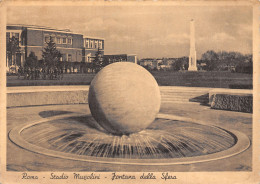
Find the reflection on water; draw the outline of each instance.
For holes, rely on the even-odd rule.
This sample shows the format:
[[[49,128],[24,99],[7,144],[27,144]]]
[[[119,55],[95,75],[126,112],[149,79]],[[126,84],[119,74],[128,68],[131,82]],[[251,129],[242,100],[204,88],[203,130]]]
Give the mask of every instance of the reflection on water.
[[[32,126],[24,130],[21,134],[24,139],[33,144],[52,150],[80,155],[111,158],[124,158],[133,159],[138,158],[143,159],[174,158],[189,157],[205,155],[225,150],[233,146],[236,142],[236,138],[231,133],[216,127],[202,125],[194,123],[170,120],[166,119],[156,119],[147,129],[140,132],[128,135],[118,136],[107,133],[99,126],[91,116],[83,116],[79,117],[74,117],[50,121]]]

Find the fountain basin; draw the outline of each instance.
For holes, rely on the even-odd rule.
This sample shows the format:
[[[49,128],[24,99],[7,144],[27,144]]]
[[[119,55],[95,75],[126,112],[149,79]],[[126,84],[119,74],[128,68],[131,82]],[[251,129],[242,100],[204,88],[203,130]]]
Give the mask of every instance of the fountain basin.
[[[222,128],[204,123],[194,119],[164,114],[159,114],[154,122],[146,129],[140,132],[132,134],[128,136],[118,136],[109,134],[99,126],[91,116],[78,113],[71,113],[73,114],[58,115],[54,117],[31,123],[25,126],[21,125],[16,127],[10,131],[9,138],[16,144],[21,147],[30,151],[50,156],[74,160],[103,163],[118,164],[143,165],[164,165],[187,164],[209,161],[226,158],[241,153],[250,146],[250,142],[247,136],[240,132],[236,131],[226,130]]]

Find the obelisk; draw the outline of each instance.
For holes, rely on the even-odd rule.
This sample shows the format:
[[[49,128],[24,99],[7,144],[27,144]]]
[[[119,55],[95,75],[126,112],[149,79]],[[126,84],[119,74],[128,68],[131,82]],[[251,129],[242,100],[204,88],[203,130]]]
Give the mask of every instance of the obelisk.
[[[189,62],[189,66],[188,71],[197,71],[197,61],[196,56],[195,41],[195,32],[194,21],[195,20],[191,19],[190,24],[190,51]]]

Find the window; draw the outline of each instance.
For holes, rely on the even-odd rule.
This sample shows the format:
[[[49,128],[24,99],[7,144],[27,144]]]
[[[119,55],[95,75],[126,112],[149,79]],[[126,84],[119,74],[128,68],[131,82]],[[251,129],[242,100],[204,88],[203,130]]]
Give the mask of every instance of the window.
[[[10,32],[6,32],[6,41],[9,42],[10,38]]]
[[[13,32],[11,33],[12,37],[19,38],[19,33],[15,33]]]
[[[86,39],[85,42],[85,47],[88,48],[89,48],[89,39]]]
[[[91,53],[87,54],[86,58],[86,62],[91,62]]]
[[[72,38],[68,38],[68,44],[71,44],[72,46]]]
[[[52,40],[52,41],[56,43],[56,37],[55,36],[51,36]]]
[[[50,36],[45,36],[45,40],[44,38],[45,43],[48,43],[50,40]]]
[[[90,42],[90,48],[93,48],[94,46],[93,40],[91,41]]]
[[[95,48],[98,48],[98,41],[95,41]]]
[[[72,55],[70,54],[68,54],[68,62],[71,62],[72,60]]]
[[[12,32],[10,33],[11,37],[9,38],[15,37],[18,41],[19,39],[19,33]]]
[[[99,49],[102,49],[102,41],[99,41]]]
[[[57,37],[57,44],[61,44],[61,38],[59,37]]]
[[[62,38],[62,44],[66,44],[67,42],[67,38]]]
[[[67,38],[62,38],[62,43],[65,44],[67,43]]]

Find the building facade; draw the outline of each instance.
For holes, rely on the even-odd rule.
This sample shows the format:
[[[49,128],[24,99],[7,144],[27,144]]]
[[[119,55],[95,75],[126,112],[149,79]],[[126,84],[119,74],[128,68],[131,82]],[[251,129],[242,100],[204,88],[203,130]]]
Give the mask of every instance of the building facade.
[[[100,38],[95,38],[84,36],[83,37],[83,49],[82,56],[83,54],[82,61],[84,62],[88,62],[86,63],[92,62],[93,58],[94,58],[96,53],[99,48],[103,57],[104,53],[104,39]]]
[[[81,62],[91,62],[96,53],[99,48],[103,56],[104,52],[104,38],[95,38],[86,36],[78,33],[74,33],[67,29],[55,29],[48,27],[35,26],[23,25],[7,25],[6,35],[7,43],[10,39],[15,38],[19,41],[19,45],[20,49],[15,54],[13,53],[14,57],[9,57],[12,54],[8,53],[13,51],[7,49],[7,58],[6,64],[7,70],[15,66],[15,67],[24,66],[25,61],[31,52],[34,52],[38,60],[42,59],[42,52],[46,46],[51,37],[56,44],[57,51],[58,49],[62,55],[61,61],[80,63]]]
[[[147,68],[147,69],[151,69],[151,70],[155,69],[159,69],[159,65],[157,59],[155,58],[145,58],[140,60],[140,65]]]
[[[114,54],[112,55],[104,55],[104,59],[107,60],[108,60],[109,63],[118,62],[132,62],[137,64],[137,55],[135,54]]]

